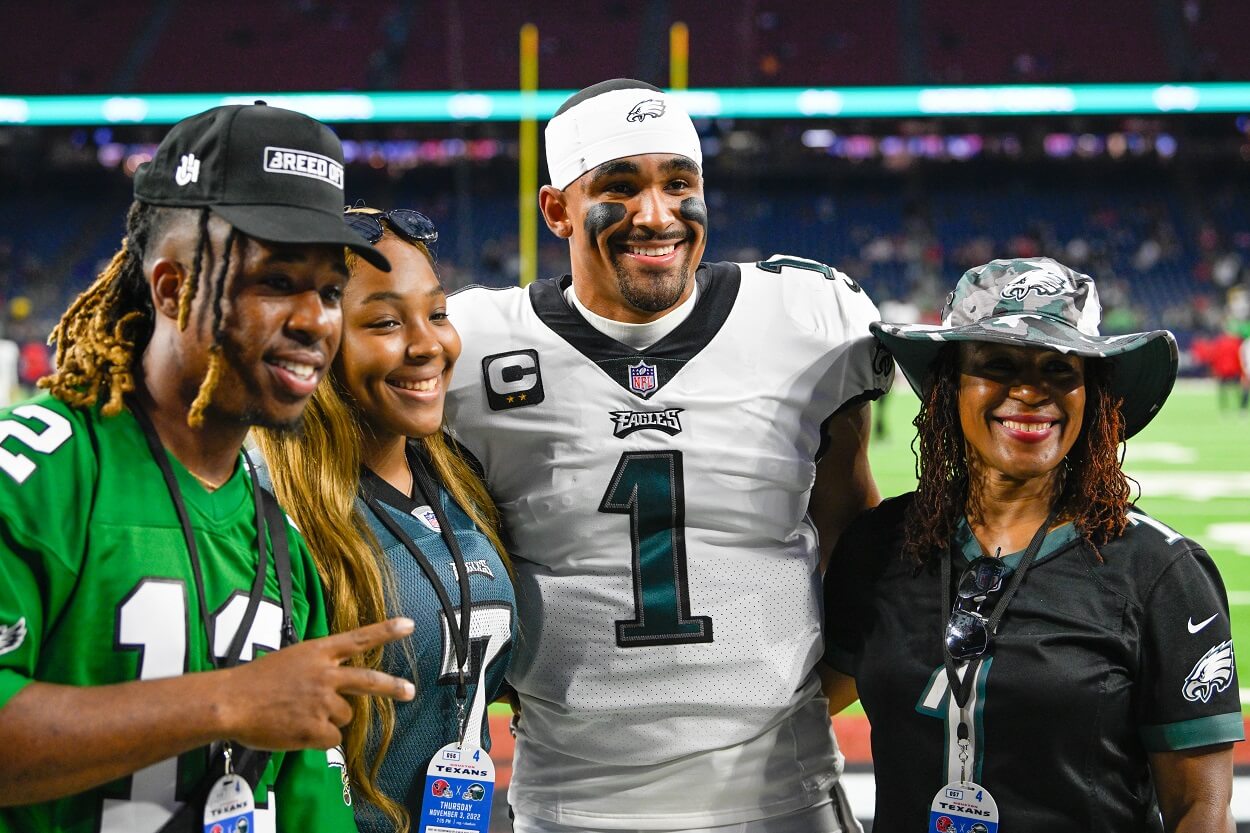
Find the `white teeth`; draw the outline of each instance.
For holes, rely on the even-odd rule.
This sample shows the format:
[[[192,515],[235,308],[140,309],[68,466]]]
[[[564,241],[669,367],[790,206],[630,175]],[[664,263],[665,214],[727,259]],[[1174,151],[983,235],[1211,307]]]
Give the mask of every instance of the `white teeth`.
[[[430,392],[436,390],[438,386],[438,376],[430,379],[418,381],[396,382],[391,382],[392,385],[407,390],[421,392]]]
[[[316,371],[315,366],[282,360],[274,360],[274,364],[288,371],[299,378],[305,380],[310,380],[314,375]]]
[[[658,248],[646,248],[638,246],[629,246],[628,250],[631,254],[656,257],[661,257],[671,253],[676,249],[676,244]]]
[[[1006,427],[1014,430],[1030,432],[1040,432],[1049,429],[1054,423],[1047,422],[1043,423],[1029,423],[1006,419],[1001,422]]]

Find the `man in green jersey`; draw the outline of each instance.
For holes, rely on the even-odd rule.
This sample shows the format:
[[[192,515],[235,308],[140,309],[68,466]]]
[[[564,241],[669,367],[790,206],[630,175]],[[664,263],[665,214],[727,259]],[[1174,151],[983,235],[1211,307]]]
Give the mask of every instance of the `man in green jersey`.
[[[297,428],[305,405],[338,348],[345,245],[383,269],[386,259],[342,224],[342,147],[330,129],[300,114],[261,105],[218,107],[177,124],[138,175],[122,248],[92,286],[68,309],[56,330],[57,371],[40,382],[50,393],[0,412],[0,750],[0,831],[141,831],[204,830],[203,792],[231,758],[254,788],[256,830],[354,830],[347,788],[326,754],[353,713],[347,696],[371,693],[411,700],[411,683],[351,665],[357,655],[412,632],[412,622],[399,618],[328,638],[318,575],[302,541],[275,506],[263,502],[240,450],[250,425]]]

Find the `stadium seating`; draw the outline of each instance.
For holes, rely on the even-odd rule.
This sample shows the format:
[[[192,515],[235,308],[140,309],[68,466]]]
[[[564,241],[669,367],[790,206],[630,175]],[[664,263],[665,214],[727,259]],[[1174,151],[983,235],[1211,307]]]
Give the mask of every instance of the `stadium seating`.
[[[926,65],[930,83],[1079,82],[1121,82],[1166,80],[1172,77],[1151,5],[1135,0],[1105,0],[1096,4],[1077,0],[1052,0],[1044,5],[1018,0],[966,0],[956,3],[931,0],[921,5],[924,20]]]
[[[822,190],[793,188],[763,190],[744,186],[708,192],[711,229],[707,259],[751,260],[784,251],[837,265],[864,283],[877,300],[914,298],[933,309],[957,274],[989,257],[1048,253],[1098,276],[1110,303],[1122,303],[1140,324],[1185,329],[1190,317],[1176,314],[1220,295],[1205,266],[1213,255],[1201,242],[1211,220],[1187,210],[1181,194],[1161,184],[1101,186],[1076,182],[1003,182],[991,190],[978,182],[948,183],[917,196],[895,177],[833,184]],[[369,195],[373,204],[410,205],[429,212],[442,231],[437,253],[453,286],[474,282],[508,286],[516,281],[516,203],[513,195],[477,194],[462,211],[450,193],[432,194],[401,188]],[[46,269],[55,266],[68,272],[59,280],[41,279],[64,288],[65,296],[50,300],[43,314],[54,314],[72,294],[86,285],[117,245],[121,222],[106,225],[86,240],[75,239],[84,229],[99,228],[92,205],[69,203],[50,195],[0,198],[0,229],[31,229],[31,234],[12,240],[15,263],[31,256]],[[1250,212],[1232,189],[1212,189],[1207,196],[1219,218],[1217,251],[1250,249]],[[561,245],[540,232],[540,270],[544,275],[566,268]],[[28,277],[0,275],[0,291],[6,298],[29,290]],[[127,198],[120,192],[100,199],[120,211]],[[1082,261],[1074,260],[1077,245],[1088,253]],[[1142,248],[1151,240],[1159,244],[1157,253]],[[66,251],[77,254],[74,262],[65,264]],[[457,226],[467,216],[468,228]]]
[[[1187,22],[1195,53],[1195,75],[1202,80],[1250,80],[1250,51],[1247,47],[1246,6],[1239,0],[1191,0],[1183,5],[1190,18]]]
[[[382,47],[384,35],[382,21],[388,9],[384,3],[259,3],[232,0],[210,4],[180,3],[139,73],[134,89],[144,92],[179,92],[253,90],[358,89],[367,87],[369,58]]]
[[[779,85],[784,86],[952,83],[1151,81],[1175,79],[1183,71],[1166,56],[1178,50],[1193,57],[1190,72],[1205,77],[1250,78],[1250,51],[1244,47],[1243,4],[1235,0],[1187,0],[1177,18],[1185,23],[1178,31],[1136,0],[1054,0],[1043,9],[1020,0],[927,0],[837,4],[818,11],[802,0],[679,0],[627,3],[620,0],[589,0],[571,8],[557,4],[463,0],[398,4],[302,0],[262,3],[240,0],[166,5],[147,0],[108,5],[78,0],[63,3],[16,4],[6,16],[6,48],[0,58],[0,94],[381,89],[505,89],[517,86],[518,31],[525,21],[537,24],[540,35],[540,83],[545,88],[570,89],[607,77],[632,76],[664,84],[668,78],[668,31],[672,21],[684,21],[690,30],[690,83],[695,86]],[[907,10],[915,9],[914,26],[901,25]],[[905,68],[903,55],[917,56]]]
[[[0,91],[11,94],[34,95],[93,93],[110,89],[148,15],[156,4],[153,0],[134,0],[122,3],[82,2],[4,3],[4,48],[0,50]]]
[[[684,20],[690,29],[692,84],[711,86],[757,85],[766,86],[844,86],[903,83],[898,22],[899,8],[897,3],[837,3],[814,14],[811,5],[800,0],[782,0],[753,4],[728,4],[714,0],[681,0],[672,4],[672,18]]]

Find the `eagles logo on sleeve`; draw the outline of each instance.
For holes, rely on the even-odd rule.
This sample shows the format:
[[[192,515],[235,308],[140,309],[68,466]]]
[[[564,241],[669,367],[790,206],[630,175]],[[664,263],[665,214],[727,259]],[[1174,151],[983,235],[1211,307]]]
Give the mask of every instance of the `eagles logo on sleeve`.
[[[1234,668],[1233,641],[1229,639],[1214,646],[1199,660],[1184,682],[1182,693],[1187,701],[1207,703],[1214,694],[1224,691],[1231,684]]]
[[[27,632],[26,622],[24,616],[12,625],[0,625],[0,654],[10,653],[18,648],[23,642]]]

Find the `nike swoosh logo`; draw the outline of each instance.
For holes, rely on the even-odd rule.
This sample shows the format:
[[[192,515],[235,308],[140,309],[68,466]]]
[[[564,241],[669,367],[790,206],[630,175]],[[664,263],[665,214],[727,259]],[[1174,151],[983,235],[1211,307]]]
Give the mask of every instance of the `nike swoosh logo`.
[[[1190,634],[1196,634],[1199,632],[1214,620],[1219,614],[1215,614],[1199,623],[1195,625],[1192,620],[1192,617],[1189,618],[1187,624],[1188,630]]]

